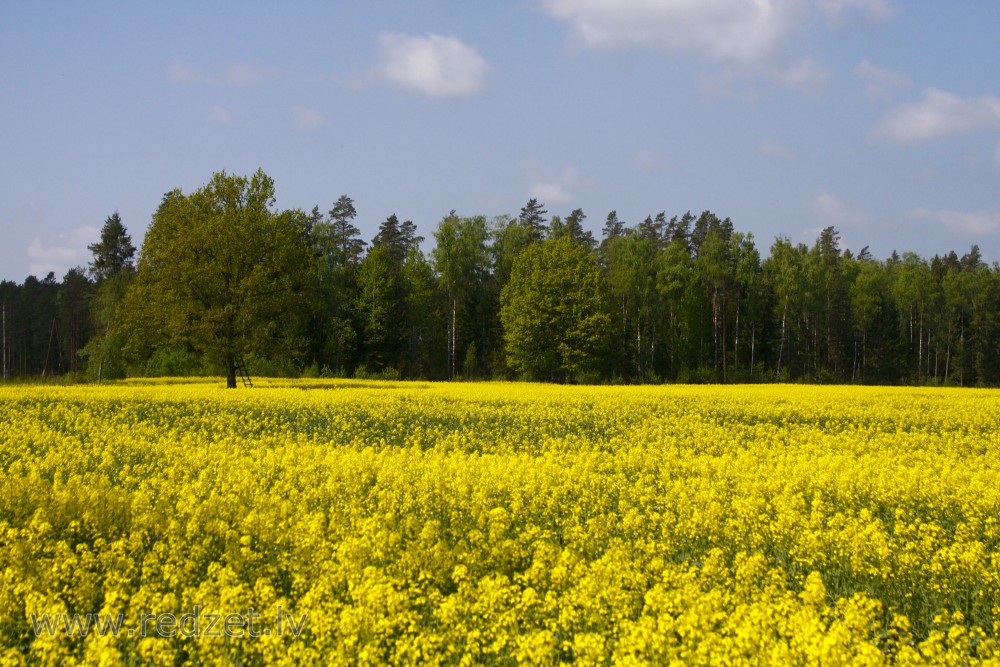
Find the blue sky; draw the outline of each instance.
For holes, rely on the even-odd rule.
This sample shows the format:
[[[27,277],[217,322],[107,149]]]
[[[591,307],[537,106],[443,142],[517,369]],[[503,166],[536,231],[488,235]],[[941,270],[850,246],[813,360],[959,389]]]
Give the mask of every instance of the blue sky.
[[[812,245],[820,228],[834,224],[854,252],[867,244],[878,258],[910,249],[926,256],[979,244],[988,261],[1000,260],[1000,13],[995,0],[954,3],[888,0],[581,0],[298,2],[59,2],[4,0],[0,10],[0,278],[17,280],[86,264],[104,218],[118,210],[138,245],[163,194],[176,187],[190,193],[220,169],[247,175],[260,166],[277,181],[277,207],[327,210],[342,193],[354,198],[366,241],[390,213],[413,220],[426,238],[452,208],[464,215],[516,214],[530,197],[538,197],[552,215],[582,208],[596,233],[611,208],[630,225],[664,209],[670,215],[709,209],[755,235],[764,255],[778,234]]]

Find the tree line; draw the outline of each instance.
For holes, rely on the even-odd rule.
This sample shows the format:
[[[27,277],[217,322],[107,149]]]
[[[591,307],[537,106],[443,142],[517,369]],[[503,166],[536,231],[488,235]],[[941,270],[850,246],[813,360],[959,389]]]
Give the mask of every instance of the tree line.
[[[456,379],[513,378],[565,382],[753,382],[790,381],[886,384],[999,385],[1000,381],[1000,264],[986,265],[977,246],[960,256],[953,250],[927,259],[911,252],[876,260],[866,248],[852,254],[834,227],[825,228],[812,246],[776,237],[764,259],[753,236],[713,213],[653,214],[633,226],[608,212],[598,238],[585,228],[583,210],[550,216],[542,203],[531,198],[517,215],[460,216],[453,210],[436,224],[429,253],[413,222],[389,215],[369,242],[361,238],[353,199],[341,195],[328,211],[274,210],[274,182],[261,170],[246,178],[220,172],[191,195],[175,189],[163,196],[138,252],[117,212],[105,221],[88,267],[73,268],[58,282],[54,275],[0,283],[3,312],[3,365],[5,377],[69,374],[99,380],[135,375],[225,374],[231,387],[241,371],[257,375]]]

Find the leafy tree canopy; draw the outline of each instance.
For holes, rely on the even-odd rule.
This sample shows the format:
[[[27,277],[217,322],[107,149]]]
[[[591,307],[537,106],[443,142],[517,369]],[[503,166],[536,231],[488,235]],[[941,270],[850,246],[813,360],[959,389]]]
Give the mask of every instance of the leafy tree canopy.
[[[607,344],[611,323],[602,273],[593,254],[585,247],[566,236],[530,246],[515,260],[511,277],[501,296],[501,319],[504,327],[507,359],[511,368],[528,376],[541,379],[566,380],[578,372],[596,369]]]
[[[188,196],[176,189],[165,196],[146,235],[136,277],[126,296],[128,347],[133,352],[158,340],[189,347],[227,368],[227,386],[235,387],[235,362],[246,353],[275,345],[291,330],[314,281],[315,267],[305,233],[309,217],[301,211],[273,212],[274,186],[272,179],[260,169],[249,178],[230,175],[223,171],[214,174],[208,184]]]

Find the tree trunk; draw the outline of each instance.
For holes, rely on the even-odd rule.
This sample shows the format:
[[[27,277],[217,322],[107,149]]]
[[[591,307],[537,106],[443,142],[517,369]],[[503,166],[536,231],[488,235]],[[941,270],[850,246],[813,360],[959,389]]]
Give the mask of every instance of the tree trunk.
[[[736,312],[734,339],[734,371],[738,372],[739,365],[738,362],[739,332],[740,304],[738,300]]]
[[[57,319],[53,318],[51,331],[47,346],[46,355],[43,364],[42,378],[46,377],[49,358],[51,353],[52,341],[55,332],[56,320]]]
[[[723,379],[724,384],[728,382],[727,351],[727,319],[726,315],[728,303],[727,302],[726,293],[723,291],[722,302],[722,336],[721,347],[722,357]]]
[[[454,380],[456,373],[457,341],[457,297],[452,297],[451,335],[450,345],[451,367],[451,379]]]
[[[861,382],[864,383],[864,381],[866,370],[866,358],[867,351],[866,343],[867,333],[867,329],[865,329],[862,334],[862,355],[861,378]]]
[[[779,353],[776,370],[776,377],[780,378],[781,364],[785,342],[787,306],[787,299],[782,315],[781,336],[779,348]]]
[[[944,378],[945,382],[948,382],[950,369],[951,342],[952,338],[949,334],[946,352],[945,366],[944,373]]]
[[[640,382],[642,381],[643,371],[641,357],[641,318],[637,317],[636,328],[636,366],[638,378]]]
[[[959,353],[960,379],[960,386],[964,386],[965,353],[964,324],[964,313],[962,313],[962,317],[960,325],[960,349]]]
[[[917,383],[920,385],[923,368],[923,345],[924,341],[923,336],[923,315],[921,311],[919,322],[918,337],[918,352],[917,375]]]
[[[858,367],[858,335],[855,331],[854,338],[854,350],[852,366],[852,370],[851,383],[855,385],[857,373]]]
[[[234,389],[237,387],[236,380],[236,366],[234,357],[228,357],[226,364],[226,371],[227,389]]]

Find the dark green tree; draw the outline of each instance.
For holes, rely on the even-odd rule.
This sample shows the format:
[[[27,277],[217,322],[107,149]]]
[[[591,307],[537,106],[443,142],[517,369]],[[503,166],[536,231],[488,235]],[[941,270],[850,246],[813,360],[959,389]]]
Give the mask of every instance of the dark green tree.
[[[87,358],[87,375],[99,382],[106,378],[112,379],[124,377],[126,369],[123,351],[125,340],[117,328],[121,314],[120,307],[126,292],[135,275],[134,259],[136,250],[119,214],[115,213],[107,218],[102,228],[100,242],[87,246],[94,256],[90,264],[90,274],[98,281],[90,309],[94,335],[80,351],[81,355]]]
[[[92,326],[90,314],[90,301],[94,293],[94,285],[88,278],[86,272],[83,268],[78,267],[68,270],[59,286],[57,298],[58,311],[58,327],[60,341],[59,352],[59,371],[74,373],[79,370],[80,354],[91,336]]]
[[[775,360],[775,376],[780,379],[783,372],[790,375],[791,361],[799,339],[797,335],[799,319],[797,315],[808,301],[808,284],[805,274],[805,263],[808,250],[803,244],[793,245],[787,238],[779,237],[771,247],[770,256],[762,264],[765,283],[773,295],[774,317],[778,331],[772,331],[772,338],[776,338],[774,345],[777,349],[777,356]]]
[[[655,348],[655,323],[660,299],[656,289],[656,254],[653,242],[639,233],[631,231],[608,245],[609,258],[607,272],[611,297],[616,306],[620,327],[620,339],[622,349],[631,351],[631,373],[639,380],[652,369],[654,361],[652,355]]]
[[[532,241],[540,241],[545,237],[546,227],[546,220],[545,215],[547,212],[536,198],[531,198],[520,211],[519,220],[521,224],[529,230]]]
[[[608,213],[602,232],[602,244],[609,242],[615,238],[622,236],[625,232],[626,225],[618,217],[617,210],[613,210]]]
[[[685,296],[695,283],[693,261],[685,243],[678,239],[669,243],[663,251],[656,256],[656,289],[665,309],[666,343],[668,361],[665,372],[674,379],[681,367],[689,364],[684,353],[693,328],[686,307],[687,303]]]
[[[93,255],[89,268],[91,275],[99,282],[110,276],[116,276],[134,272],[134,261],[136,249],[133,244],[131,238],[121,220],[117,211],[107,218],[101,230],[100,240],[96,243],[87,246]]]
[[[419,244],[423,241],[423,237],[417,235],[414,223],[409,220],[400,223],[395,213],[380,224],[379,230],[372,242],[372,247],[384,247],[390,259],[401,268],[411,250],[419,248]]]
[[[734,263],[732,299],[735,308],[733,354],[733,366],[737,373],[741,373],[741,336],[746,348],[743,358],[747,363],[747,373],[745,377],[752,378],[757,357],[758,337],[765,324],[765,313],[767,301],[760,256],[751,233],[736,232],[730,239],[730,255]]]
[[[597,243],[593,236],[592,232],[583,228],[583,221],[587,218],[581,207],[573,210],[564,222],[564,233],[568,235],[573,241],[582,245],[590,250],[595,250]]]
[[[346,195],[342,195],[334,204],[329,213],[329,219],[328,226],[323,229],[322,238],[319,242],[327,262],[335,267],[340,267],[359,264],[365,248],[366,244],[360,237],[360,231],[354,224],[357,214],[353,200]]]
[[[721,367],[721,375],[723,382],[728,381],[727,347],[728,329],[728,298],[733,279],[734,267],[731,256],[731,246],[717,228],[711,228],[700,245],[695,264],[696,270],[711,301],[712,335],[712,365],[717,370]]]
[[[313,249],[317,257],[317,268],[322,308],[316,319],[315,325],[318,348],[315,352],[320,366],[345,374],[352,370],[358,355],[358,316],[355,308],[356,302],[358,272],[366,244],[360,237],[360,231],[354,224],[357,213],[352,199],[343,194],[334,204],[329,213],[329,218],[315,223],[311,234]]]
[[[860,259],[854,260],[857,266],[849,289],[852,327],[854,331],[854,348],[851,381],[867,382],[869,363],[869,334],[883,311],[887,288],[887,274],[883,266],[870,258]]]
[[[366,367],[374,371],[382,371],[388,368],[398,368],[407,334],[405,323],[405,293],[401,265],[396,263],[385,245],[374,244],[359,266],[356,306],[359,317],[363,351],[363,359]]]

